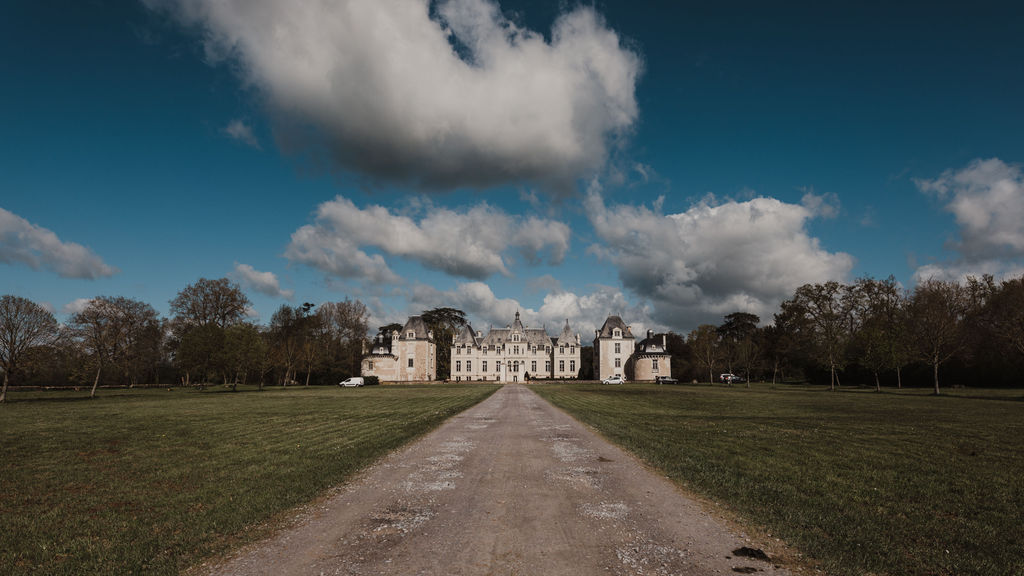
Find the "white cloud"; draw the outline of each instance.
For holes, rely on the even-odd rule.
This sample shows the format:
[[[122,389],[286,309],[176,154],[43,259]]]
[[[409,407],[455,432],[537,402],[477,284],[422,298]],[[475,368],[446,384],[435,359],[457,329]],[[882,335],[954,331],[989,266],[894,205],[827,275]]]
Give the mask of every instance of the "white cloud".
[[[791,296],[796,288],[806,283],[845,279],[853,267],[853,258],[846,253],[828,253],[806,230],[807,221],[821,212],[821,206],[787,204],[776,199],[760,197],[743,202],[732,201],[718,202],[712,196],[702,200],[683,213],[665,215],[659,209],[626,205],[606,206],[598,185],[593,185],[585,200],[585,209],[596,232],[606,245],[593,247],[590,252],[617,265],[624,287],[655,305],[654,318],[678,331],[685,332],[702,323],[720,323],[723,315],[737,311],[749,311],[768,321],[781,301]]]
[[[945,208],[955,216],[961,239],[950,246],[960,254],[960,259],[949,264],[952,273],[974,266],[979,269],[1005,268],[1015,266],[1010,262],[999,264],[1000,260],[1024,257],[1024,178],[1020,166],[1007,164],[996,158],[986,160],[976,159],[959,171],[947,170],[934,180],[914,179],[920,191],[932,194],[946,203]]]
[[[61,310],[62,314],[70,315],[82,312],[89,304],[93,300],[90,298],[78,298],[64,305]]]
[[[503,15],[498,5],[488,0],[333,0],[143,0],[148,6],[201,29],[209,61],[236,60],[244,80],[262,93],[279,121],[276,131],[279,144],[364,174],[436,188],[486,187],[513,181],[534,181],[569,191],[576,178],[598,172],[608,158],[610,142],[628,133],[639,116],[634,92],[642,67],[640,59],[590,6],[576,6],[554,21],[549,37],[521,27]]]
[[[92,279],[111,276],[117,273],[117,269],[108,265],[98,256],[89,249],[79,244],[71,242],[62,242],[55,233],[47,229],[33,224],[21,217],[0,207],[0,262],[8,264],[23,263],[34,269],[44,268],[53,271],[62,277]]]
[[[1024,265],[997,260],[988,260],[979,262],[968,262],[962,261],[936,264],[936,263],[924,265],[917,268],[914,274],[914,279],[917,284],[931,279],[950,282],[965,282],[968,276],[973,276],[979,278],[985,275],[991,275],[998,281],[1024,276]]]
[[[567,319],[574,333],[579,333],[584,344],[592,342],[595,329],[600,327],[609,315],[619,315],[634,328],[634,335],[641,336],[647,328],[663,329],[662,325],[652,320],[648,307],[631,304],[620,290],[611,287],[599,286],[590,294],[580,295],[566,291],[555,291],[546,295],[540,309],[528,308],[514,298],[498,298],[488,284],[481,282],[458,283],[456,289],[444,291],[425,285],[416,285],[409,295],[409,313],[416,314],[424,310],[444,306],[457,308],[465,312],[476,330],[486,333],[490,327],[504,327],[513,321],[516,312],[520,313],[522,322],[529,327],[536,328],[544,327],[550,335],[557,336]]]
[[[290,300],[294,297],[294,290],[281,290],[277,276],[271,272],[261,272],[254,269],[251,265],[235,263],[235,268],[231,276],[236,280],[244,287],[272,297],[278,297]]]
[[[223,130],[226,135],[249,146],[257,149],[261,149],[261,145],[248,124],[241,120],[235,119],[230,122]]]
[[[375,205],[360,209],[349,199],[340,196],[317,207],[316,223],[302,227],[294,233],[285,254],[290,260],[306,264],[338,277],[363,279],[375,283],[392,283],[400,281],[381,254],[369,254],[363,249],[369,247],[387,254],[416,261],[428,268],[471,279],[483,279],[494,274],[511,275],[505,254],[509,249],[516,250],[528,261],[537,262],[545,258],[554,265],[560,263],[569,247],[570,231],[565,223],[534,217],[513,216],[483,203],[462,211],[425,204],[422,210],[426,213],[417,221],[411,217],[394,213],[386,207]]]
[[[801,203],[810,213],[812,217],[818,217],[828,219],[832,219],[837,217],[839,213],[840,205],[838,196],[833,193],[828,193],[820,195],[815,194],[813,189],[808,189],[801,199]]]

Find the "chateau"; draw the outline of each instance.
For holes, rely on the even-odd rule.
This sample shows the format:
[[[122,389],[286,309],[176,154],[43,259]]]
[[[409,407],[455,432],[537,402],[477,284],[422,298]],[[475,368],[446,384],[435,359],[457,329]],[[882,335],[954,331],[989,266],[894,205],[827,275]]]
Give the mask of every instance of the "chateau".
[[[503,329],[491,329],[486,336],[467,325],[453,339],[451,353],[451,379],[457,381],[471,380],[482,381],[516,382],[539,378],[577,378],[580,366],[580,335],[573,334],[567,321],[558,337],[550,338],[544,329],[530,329],[522,324],[519,312],[516,312],[514,322]]]
[[[454,381],[477,381],[522,382],[528,379],[576,379],[581,369],[581,336],[572,332],[568,320],[557,337],[550,337],[544,328],[537,329],[524,326],[517,311],[514,321],[502,329],[490,329],[486,336],[467,325],[451,339],[450,378]],[[609,316],[600,330],[595,331],[593,361],[594,377],[601,380],[619,374],[628,380],[650,381],[671,375],[671,367],[665,335],[656,336],[649,330],[645,339],[637,343],[628,325],[618,316]],[[361,375],[376,376],[384,381],[399,382],[432,381],[437,379],[437,347],[433,334],[420,316],[411,316],[401,331],[377,335],[361,364]]]
[[[433,335],[420,316],[411,316],[401,331],[394,331],[389,335],[381,334],[373,341],[370,353],[364,357],[361,363],[361,376],[376,376],[382,380],[403,382],[436,380],[436,345],[433,340]]]
[[[594,378],[601,380],[617,375],[622,376],[627,380],[636,381],[654,381],[658,376],[671,377],[670,356],[667,352],[667,337],[663,334],[657,338],[652,331],[647,331],[647,337],[637,344],[629,326],[618,316],[609,316],[599,330],[595,331],[594,348]]]

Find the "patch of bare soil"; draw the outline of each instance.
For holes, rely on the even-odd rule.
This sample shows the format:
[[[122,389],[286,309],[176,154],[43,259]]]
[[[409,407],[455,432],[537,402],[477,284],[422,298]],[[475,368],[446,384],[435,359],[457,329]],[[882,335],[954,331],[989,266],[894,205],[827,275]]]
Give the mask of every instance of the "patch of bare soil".
[[[199,568],[199,573],[242,575],[273,574],[351,575],[362,574],[428,575],[438,574],[593,575],[789,574],[770,560],[773,556],[686,497],[671,484],[519,384],[508,385],[481,404],[452,419],[419,442],[392,455],[302,515],[302,520],[224,561]]]

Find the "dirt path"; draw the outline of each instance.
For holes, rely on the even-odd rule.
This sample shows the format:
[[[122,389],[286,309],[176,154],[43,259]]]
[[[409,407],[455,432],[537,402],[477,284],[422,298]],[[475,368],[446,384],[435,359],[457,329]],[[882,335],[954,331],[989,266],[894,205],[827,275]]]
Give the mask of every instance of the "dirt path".
[[[785,574],[769,563],[735,555],[732,551],[749,544],[680,493],[667,480],[648,471],[633,458],[544,401],[521,384],[506,385],[486,401],[456,417],[414,445],[393,454],[311,510],[295,526],[246,549],[224,563],[202,570],[211,574],[359,574],[432,575],[463,574],[539,575],[728,574],[742,573]]]

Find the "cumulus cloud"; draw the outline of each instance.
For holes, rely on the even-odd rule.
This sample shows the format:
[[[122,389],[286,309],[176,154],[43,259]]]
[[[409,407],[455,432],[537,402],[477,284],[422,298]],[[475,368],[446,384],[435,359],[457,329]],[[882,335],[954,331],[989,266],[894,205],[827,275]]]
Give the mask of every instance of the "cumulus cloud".
[[[528,262],[546,261],[559,264],[570,246],[570,232],[568,226],[561,222],[534,217],[513,216],[484,203],[461,211],[426,204],[423,209],[425,213],[418,221],[411,217],[395,213],[386,207],[375,205],[360,209],[349,199],[339,196],[318,206],[315,224],[303,226],[294,233],[285,254],[288,259],[306,264],[338,277],[362,279],[375,283],[394,283],[400,281],[380,253],[370,254],[363,249],[371,248],[387,254],[413,260],[428,268],[469,279],[483,279],[494,274],[510,275],[506,251],[515,249]]]
[[[254,269],[251,265],[235,263],[235,267],[232,273],[232,277],[244,287],[272,297],[278,297],[290,300],[294,297],[294,290],[281,290],[277,276],[271,272],[261,272]]]
[[[1024,276],[1024,265],[1000,260],[987,260],[985,261],[961,261],[942,263],[933,263],[924,265],[917,268],[914,273],[914,281],[918,283],[929,280],[938,280],[950,282],[965,282],[969,276],[980,277],[984,275],[992,275],[996,281]]]
[[[545,327],[550,335],[557,335],[567,319],[574,333],[580,333],[582,342],[588,343],[593,340],[594,330],[600,327],[609,314],[619,315],[632,326],[636,335],[642,335],[647,328],[663,329],[662,325],[652,320],[649,307],[631,304],[619,289],[599,285],[591,294],[578,295],[570,291],[557,290],[546,295],[539,309],[530,308],[513,298],[501,298],[495,295],[490,286],[482,282],[459,283],[453,290],[441,290],[425,285],[414,286],[409,296],[410,314],[442,306],[454,307],[464,311],[476,330],[486,333],[489,326],[503,327],[510,323],[518,311],[525,326],[533,328]]]
[[[626,288],[655,306],[655,317],[678,331],[686,331],[701,323],[720,323],[723,315],[737,311],[748,311],[768,320],[781,301],[789,297],[801,284],[846,278],[852,269],[853,259],[849,254],[828,252],[805,230],[808,221],[821,212],[820,207],[784,203],[776,199],[761,197],[742,202],[732,201],[717,202],[712,196],[702,200],[681,214],[662,214],[659,207],[620,205],[607,207],[598,185],[593,185],[586,195],[585,209],[595,231],[605,244],[593,246],[591,252],[617,266],[620,278]]]
[[[260,143],[253,133],[251,126],[239,119],[234,119],[222,130],[226,135],[253,148],[261,149]]]
[[[92,300],[91,298],[78,298],[64,305],[61,310],[62,314],[71,315],[84,311]]]
[[[577,177],[596,173],[607,160],[610,143],[629,133],[639,115],[634,91],[643,66],[638,55],[628,48],[592,7],[578,6],[557,17],[547,38],[506,18],[497,4],[489,0],[331,0],[143,0],[148,6],[201,30],[208,61],[235,61],[245,81],[259,90],[278,120],[277,136],[280,146],[371,176],[433,188],[486,187],[516,181],[533,181],[568,191]]]
[[[986,160],[976,159],[960,170],[947,170],[935,179],[914,179],[916,185],[922,192],[933,195],[945,204],[945,209],[954,215],[959,229],[959,240],[950,243],[949,247],[958,253],[958,257],[946,264],[930,264],[915,273],[918,278],[941,277],[949,279],[969,274],[991,273],[998,276],[1021,267],[1020,260],[1024,255],[1024,177],[1020,166],[1008,164],[996,158]]]
[[[0,262],[8,264],[23,263],[34,269],[44,268],[53,271],[62,277],[92,279],[111,276],[117,273],[117,269],[108,265],[98,256],[89,249],[79,244],[71,242],[64,242],[52,231],[34,224],[7,210],[0,208]]]

